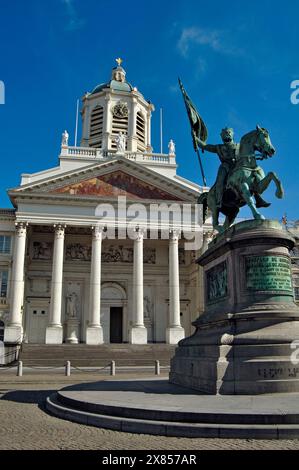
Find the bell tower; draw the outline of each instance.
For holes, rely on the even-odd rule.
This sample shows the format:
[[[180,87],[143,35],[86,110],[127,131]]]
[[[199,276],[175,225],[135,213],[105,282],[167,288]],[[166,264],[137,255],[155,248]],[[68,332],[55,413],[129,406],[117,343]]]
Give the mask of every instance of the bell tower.
[[[111,81],[97,85],[91,93],[86,93],[82,99],[82,133],[81,146],[97,148],[111,152],[116,151],[116,142],[117,136],[121,133],[126,136],[126,150],[130,152],[152,152],[151,141],[151,114],[155,107],[148,101],[146,101],[142,94],[126,80],[126,73],[122,65],[122,59],[116,59],[117,66],[112,69]]]

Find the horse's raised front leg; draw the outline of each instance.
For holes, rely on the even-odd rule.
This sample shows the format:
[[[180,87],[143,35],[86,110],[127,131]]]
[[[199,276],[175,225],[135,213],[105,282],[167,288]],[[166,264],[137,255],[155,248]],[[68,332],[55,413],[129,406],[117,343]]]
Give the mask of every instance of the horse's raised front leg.
[[[250,208],[255,219],[265,219],[265,217],[257,210],[253,197],[252,197],[250,192],[248,183],[244,182],[241,185],[241,187],[242,195],[245,201]]]
[[[275,192],[276,197],[281,199],[283,197],[284,193],[283,187],[281,182],[277,176],[274,172],[269,172],[263,179],[259,181],[260,182],[256,185],[256,189],[259,194],[263,193],[268,187],[272,180],[275,183],[276,187],[276,194]]]

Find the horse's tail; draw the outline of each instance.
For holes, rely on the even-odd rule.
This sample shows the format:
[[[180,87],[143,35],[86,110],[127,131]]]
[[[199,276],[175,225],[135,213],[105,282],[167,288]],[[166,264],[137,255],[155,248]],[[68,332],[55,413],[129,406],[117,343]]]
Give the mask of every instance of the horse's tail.
[[[204,192],[199,196],[197,201],[198,203],[203,205],[203,222],[204,224],[207,217],[208,211],[208,205],[207,200],[208,196],[208,192]]]

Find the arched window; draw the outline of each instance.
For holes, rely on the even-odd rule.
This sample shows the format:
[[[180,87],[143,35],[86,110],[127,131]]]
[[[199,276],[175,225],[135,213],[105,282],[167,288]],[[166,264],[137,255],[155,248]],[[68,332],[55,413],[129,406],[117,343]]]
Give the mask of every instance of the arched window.
[[[0,341],[3,342],[4,340],[4,330],[5,326],[3,321],[0,321]]]
[[[142,152],[145,148],[145,120],[141,112],[137,112],[136,126],[137,140],[138,140],[137,147],[138,150],[142,150]]]
[[[103,123],[103,107],[101,106],[96,106],[91,113],[90,122],[90,135],[89,133],[90,145],[92,147],[101,148],[102,146]]]

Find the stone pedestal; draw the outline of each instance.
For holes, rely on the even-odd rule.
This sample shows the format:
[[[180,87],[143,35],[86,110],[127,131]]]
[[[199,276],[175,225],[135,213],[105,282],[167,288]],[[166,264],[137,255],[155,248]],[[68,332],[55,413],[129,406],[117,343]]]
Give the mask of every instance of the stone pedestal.
[[[45,343],[48,344],[62,344],[63,342],[63,330],[62,326],[58,325],[56,326],[48,326],[46,330],[46,336]]]
[[[4,331],[4,343],[7,344],[19,344],[22,342],[23,334],[23,330],[22,325],[15,325],[11,326],[7,326]]]
[[[129,342],[132,344],[147,344],[147,331],[146,327],[142,326],[135,326],[130,329],[129,336]]]
[[[299,368],[292,360],[293,347],[292,342],[299,339],[299,309],[294,301],[291,277],[291,267],[289,251],[294,245],[294,240],[278,222],[269,220],[261,221],[251,220],[237,224],[210,242],[208,250],[196,261],[203,267],[205,291],[205,312],[193,323],[197,330],[193,335],[181,341],[171,362],[170,382],[212,394],[255,394],[299,391]]]
[[[166,328],[166,343],[169,344],[178,344],[178,342],[184,338],[185,334],[185,329],[180,326],[176,326],[178,327],[170,327]]]
[[[78,344],[79,342],[79,332],[80,324],[78,320],[79,319],[74,318],[67,320],[67,327],[66,338],[66,342],[72,344]]]

